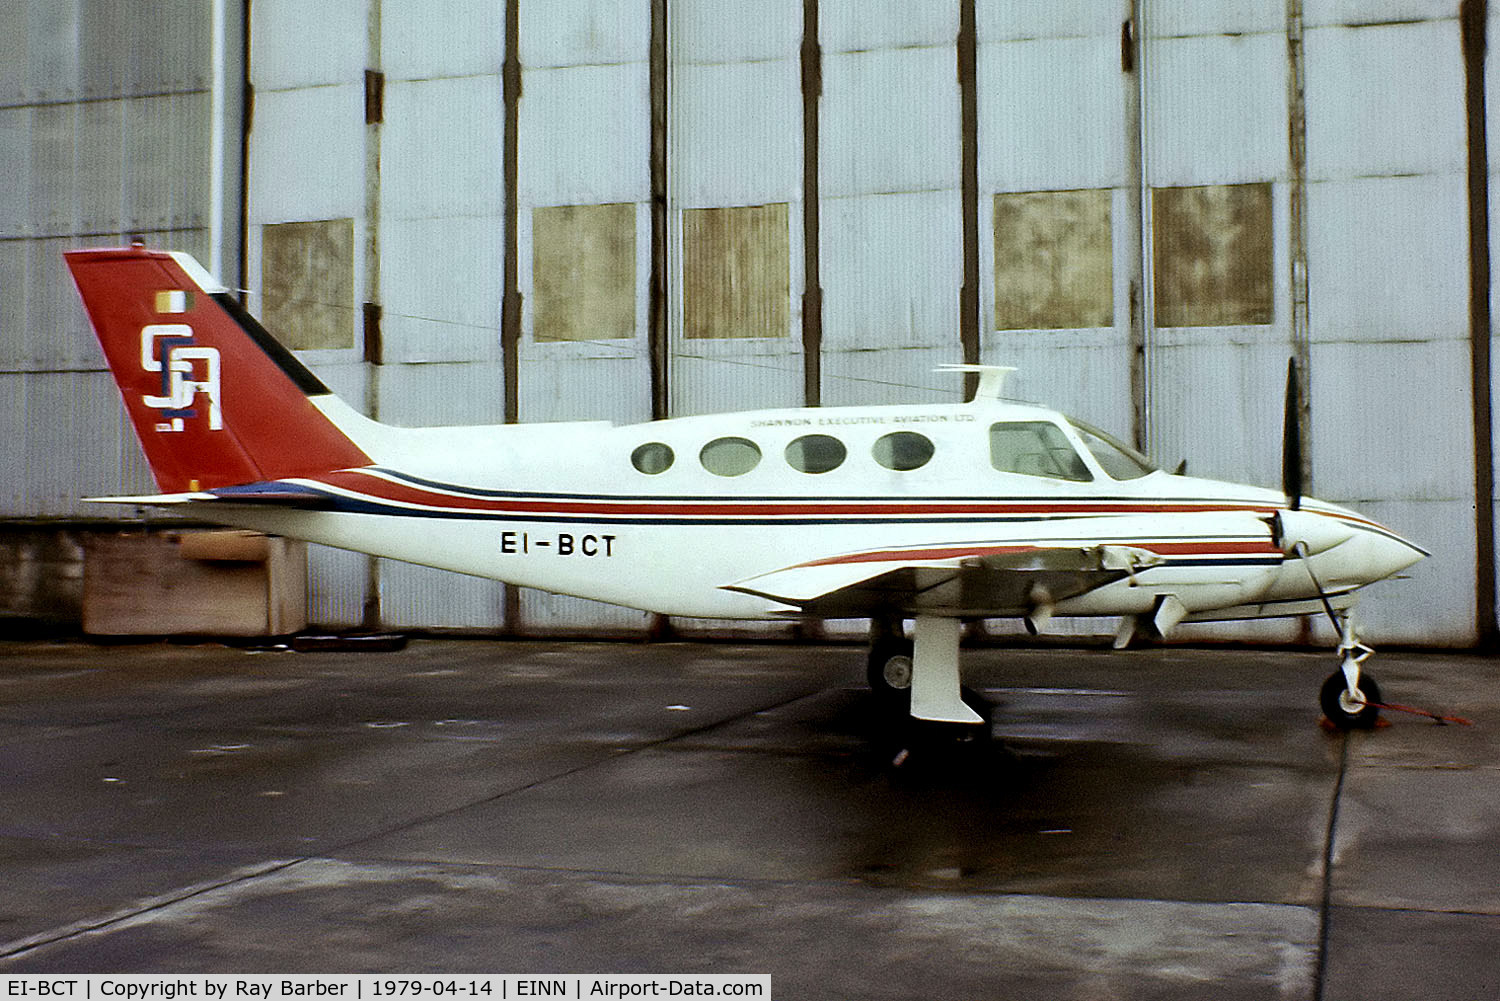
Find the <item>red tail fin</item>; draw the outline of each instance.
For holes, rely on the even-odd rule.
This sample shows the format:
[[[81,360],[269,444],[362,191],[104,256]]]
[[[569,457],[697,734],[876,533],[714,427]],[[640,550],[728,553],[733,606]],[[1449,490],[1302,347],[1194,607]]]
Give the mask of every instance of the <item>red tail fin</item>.
[[[64,254],[160,489],[167,492],[207,489],[367,465],[371,460],[315,407],[308,397],[329,394],[329,390],[267,333],[190,256],[148,250],[138,245],[127,249],[70,251]]]

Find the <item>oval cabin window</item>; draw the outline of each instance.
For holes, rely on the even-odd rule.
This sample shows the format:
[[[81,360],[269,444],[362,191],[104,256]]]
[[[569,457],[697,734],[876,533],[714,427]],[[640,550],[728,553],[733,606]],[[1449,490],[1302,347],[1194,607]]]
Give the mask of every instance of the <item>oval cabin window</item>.
[[[635,469],[642,473],[649,475],[660,474],[672,466],[675,457],[673,451],[667,444],[656,442],[639,445],[632,453],[631,462]]]
[[[787,463],[795,469],[805,473],[816,474],[828,472],[840,466],[847,456],[847,449],[841,441],[828,435],[814,434],[799,437],[787,446],[785,456]]]
[[[876,441],[873,447],[873,456],[879,464],[891,470],[904,471],[920,468],[930,461],[934,453],[934,445],[930,439],[915,432],[901,431],[884,435]]]
[[[729,477],[743,475],[756,467],[761,459],[761,451],[755,443],[747,439],[738,437],[724,437],[710,442],[701,449],[700,460],[704,468],[717,475]]]

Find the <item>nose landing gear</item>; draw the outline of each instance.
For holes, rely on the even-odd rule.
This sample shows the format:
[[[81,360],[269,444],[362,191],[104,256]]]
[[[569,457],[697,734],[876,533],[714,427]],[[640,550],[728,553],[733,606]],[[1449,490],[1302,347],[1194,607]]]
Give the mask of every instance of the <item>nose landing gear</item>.
[[[1334,618],[1342,636],[1338,651],[1341,657],[1341,668],[1326,679],[1320,692],[1320,704],[1327,719],[1339,730],[1370,729],[1376,726],[1382,705],[1382,695],[1374,678],[1361,670],[1362,663],[1373,654],[1373,650],[1357,640],[1351,611]]]
[[[1337,651],[1341,659],[1341,667],[1326,679],[1320,691],[1320,704],[1325,716],[1334,727],[1343,730],[1375,728],[1379,719],[1382,699],[1379,687],[1372,676],[1362,672],[1362,665],[1375,651],[1359,641],[1354,623],[1353,608],[1347,607],[1339,612],[1324,589],[1312,566],[1310,551],[1305,541],[1297,541],[1290,552],[1300,558],[1322,605],[1340,638]]]

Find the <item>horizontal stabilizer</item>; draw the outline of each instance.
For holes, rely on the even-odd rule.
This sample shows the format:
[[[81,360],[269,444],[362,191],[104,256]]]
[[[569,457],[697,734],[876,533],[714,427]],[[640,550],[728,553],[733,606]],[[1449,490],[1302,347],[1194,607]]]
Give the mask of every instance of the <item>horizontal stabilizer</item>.
[[[88,497],[81,499],[87,503],[99,503],[142,506],[163,506],[184,504],[196,501],[213,500],[212,495],[202,492],[186,492],[165,494]]]
[[[335,501],[327,494],[293,482],[274,481],[186,492],[164,494],[85,498],[87,502],[155,506],[196,504],[272,506],[307,510],[331,509]]]

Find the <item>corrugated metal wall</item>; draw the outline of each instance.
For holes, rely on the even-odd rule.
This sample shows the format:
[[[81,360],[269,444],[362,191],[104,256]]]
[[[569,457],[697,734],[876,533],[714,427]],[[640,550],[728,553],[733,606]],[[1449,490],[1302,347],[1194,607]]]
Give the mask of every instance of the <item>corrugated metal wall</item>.
[[[135,8],[83,0],[0,4],[0,325],[0,514],[22,518],[98,517],[100,510],[79,502],[79,496],[152,487],[65,269],[60,252],[83,243],[120,243],[128,233],[187,248],[207,260],[214,256],[210,134],[215,102],[213,12],[208,4],[178,0]]]
[[[1468,267],[1471,193],[1464,40],[1457,0],[1107,1],[1045,5],[959,0],[914,5],[896,0],[564,0],[536,3],[254,0],[249,27],[249,79],[254,88],[243,237],[251,308],[285,310],[308,363],[353,403],[395,424],[606,418],[618,421],[761,406],[957,399],[958,383],[929,369],[968,356],[1021,367],[1012,389],[1146,442],[1163,461],[1206,476],[1277,483],[1282,382],[1289,354],[1308,365],[1313,491],[1358,506],[1435,550],[1407,585],[1372,590],[1364,609],[1377,639],[1469,643],[1486,627],[1476,596],[1476,496],[1490,454],[1474,440]],[[80,514],[76,496],[150,486],[57,257],[62,248],[136,231],[236,267],[222,247],[230,158],[214,153],[226,106],[212,39],[232,37],[237,14],[183,0],[154,5],[144,23],[102,2],[36,0],[0,10],[0,167],[19,182],[0,190],[0,428],[5,439],[3,511],[25,517]],[[313,555],[315,619],[325,623],[616,632],[648,629],[646,616],[322,550]]]
[[[1452,5],[1408,3],[1390,18],[1404,23],[1358,25],[1336,6],[1308,3],[1306,39],[1312,437],[1315,489],[1409,532],[1435,555],[1412,569],[1414,580],[1400,588],[1373,589],[1362,609],[1393,640],[1466,639],[1474,632],[1474,444],[1471,423],[1467,257],[1468,216],[1465,163],[1464,77],[1459,25]],[[1500,39],[1492,20],[1491,44]]]
[[[666,5],[669,71],[667,144],[669,228],[668,275],[679,276],[669,294],[671,351],[669,378],[671,412],[676,415],[767,406],[801,405],[803,397],[800,331],[801,263],[802,102],[800,95],[801,0],[772,0],[751,5],[732,0],[671,0]],[[730,304],[715,292],[732,281],[746,288],[749,301]],[[719,323],[706,327],[705,315],[715,315]]]
[[[650,96],[651,5],[617,0],[519,5],[521,81],[516,259],[523,307],[519,350],[518,413],[522,421],[597,419],[636,423],[652,415],[648,310],[651,269]],[[510,606],[518,629],[537,632],[639,631],[647,627],[644,613],[523,589]],[[552,263],[551,273],[568,272],[552,285],[537,263]]]
[[[823,82],[820,161],[824,404],[956,399],[961,388],[951,376],[935,376],[929,371],[937,364],[964,360],[958,338],[960,290],[963,270],[960,189],[960,115],[955,41],[960,21],[957,0],[917,5],[842,0],[819,3]]]

